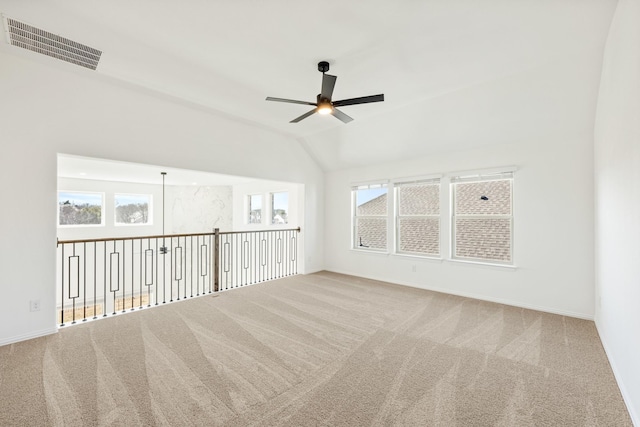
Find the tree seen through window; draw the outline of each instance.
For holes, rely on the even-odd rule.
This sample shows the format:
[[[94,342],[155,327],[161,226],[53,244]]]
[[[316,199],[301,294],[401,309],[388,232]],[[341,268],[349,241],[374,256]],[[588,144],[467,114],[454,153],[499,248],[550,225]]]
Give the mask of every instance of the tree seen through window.
[[[150,224],[149,210],[151,195],[116,194],[114,199],[115,203],[115,223],[120,225],[131,224]]]
[[[59,215],[59,225],[102,225],[103,193],[89,193],[58,191]]]

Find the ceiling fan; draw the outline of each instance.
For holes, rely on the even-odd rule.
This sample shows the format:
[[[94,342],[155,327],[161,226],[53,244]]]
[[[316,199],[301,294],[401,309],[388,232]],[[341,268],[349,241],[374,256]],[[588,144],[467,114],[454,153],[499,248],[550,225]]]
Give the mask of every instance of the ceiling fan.
[[[298,104],[309,105],[316,107],[310,111],[290,121],[290,123],[297,123],[317,112],[322,115],[330,114],[342,121],[344,123],[348,123],[354,119],[336,108],[345,106],[384,101],[384,94],[374,95],[336,101],[332,101],[332,96],[337,76],[325,74],[329,69],[329,63],[325,61],[318,62],[318,71],[323,72],[321,91],[317,96],[317,103],[310,102],[270,97],[265,98],[268,101],[273,101]]]

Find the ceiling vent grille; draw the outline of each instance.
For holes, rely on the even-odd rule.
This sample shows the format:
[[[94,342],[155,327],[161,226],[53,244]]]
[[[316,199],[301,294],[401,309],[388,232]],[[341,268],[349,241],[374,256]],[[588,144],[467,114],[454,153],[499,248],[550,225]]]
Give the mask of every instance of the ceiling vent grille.
[[[71,40],[43,30],[7,17],[5,17],[5,23],[9,44],[26,49],[94,70],[96,69],[101,56],[101,51]]]

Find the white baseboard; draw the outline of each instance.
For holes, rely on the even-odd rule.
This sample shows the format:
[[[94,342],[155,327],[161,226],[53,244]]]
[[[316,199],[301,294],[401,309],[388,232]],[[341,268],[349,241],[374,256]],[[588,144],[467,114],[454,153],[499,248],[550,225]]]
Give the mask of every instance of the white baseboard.
[[[450,289],[431,286],[420,286],[412,283],[404,282],[393,279],[369,276],[351,272],[332,269],[325,269],[335,273],[350,275],[405,286],[459,296],[480,300],[498,303],[543,312],[594,321],[594,315],[569,311],[546,307],[528,304],[524,304],[518,301],[512,301],[505,299],[488,297],[484,295],[465,292],[458,292]]]
[[[25,334],[15,336],[0,340],[0,346],[2,346],[15,343],[48,335],[53,334],[58,332],[58,327],[53,327],[49,328],[43,330],[30,332]]]
[[[605,339],[601,333],[597,320],[595,323],[602,344],[615,378],[632,421],[633,425],[637,427],[640,427],[640,415],[634,407],[631,398],[628,393],[622,378],[623,378],[618,369],[614,359],[610,356],[612,355]]]

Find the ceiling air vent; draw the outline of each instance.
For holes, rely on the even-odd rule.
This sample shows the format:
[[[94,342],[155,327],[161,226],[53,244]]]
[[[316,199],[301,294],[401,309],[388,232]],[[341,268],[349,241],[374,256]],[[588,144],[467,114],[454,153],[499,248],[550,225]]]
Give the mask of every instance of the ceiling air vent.
[[[18,21],[4,16],[8,42],[12,45],[26,49],[94,70],[96,69],[102,52],[96,49]]]

